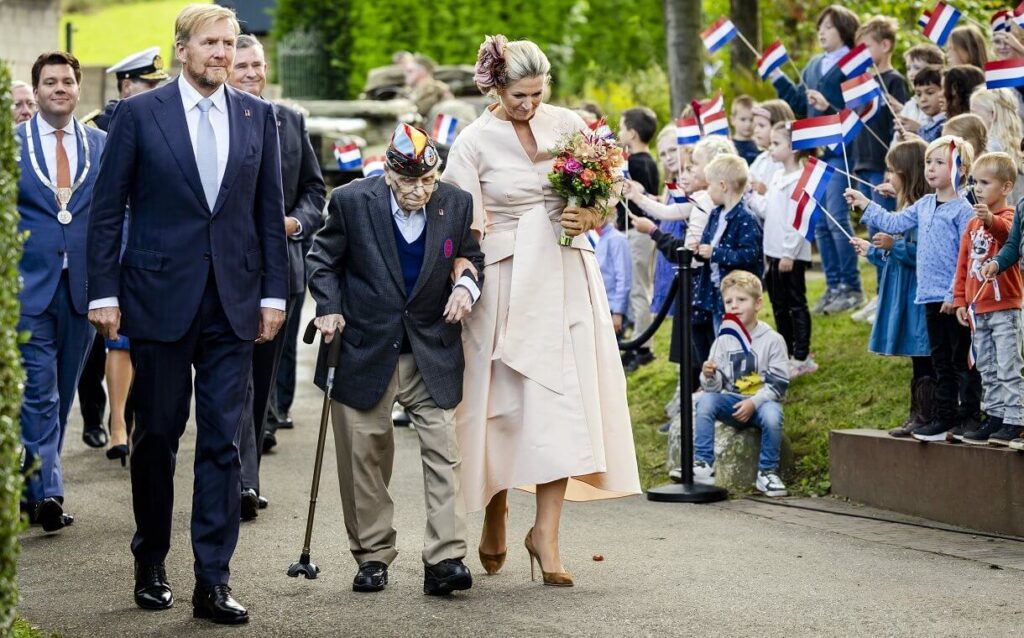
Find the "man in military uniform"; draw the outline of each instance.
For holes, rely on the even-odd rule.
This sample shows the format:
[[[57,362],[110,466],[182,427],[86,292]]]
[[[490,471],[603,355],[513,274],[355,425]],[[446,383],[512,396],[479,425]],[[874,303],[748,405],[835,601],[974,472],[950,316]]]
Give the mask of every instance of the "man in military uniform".
[[[407,97],[415,103],[418,112],[422,118],[426,118],[432,107],[440,101],[452,98],[452,94],[448,86],[443,82],[433,77],[435,65],[431,59],[421,54],[416,54],[409,57],[404,58],[402,62],[407,90]],[[428,126],[432,125],[431,121],[424,123]]]
[[[131,54],[107,69],[106,74],[115,73],[118,82],[119,98],[109,101],[104,109],[94,111],[82,118],[82,123],[106,131],[116,106],[121,100],[153,89],[169,77],[163,69],[163,62],[159,54],[159,47],[153,47]],[[91,447],[98,448],[104,447],[108,441],[102,422],[107,399],[103,386],[106,364],[106,343],[101,334],[97,334],[81,376],[78,387],[79,402],[84,422],[83,441]],[[127,366],[130,374],[130,360],[126,357],[118,357],[116,365]],[[126,420],[131,421],[131,407],[126,409]]]
[[[119,97],[109,101],[102,111],[96,111],[83,118],[84,122],[106,131],[115,108],[120,100],[154,89],[170,77],[163,69],[163,60],[159,54],[160,48],[156,46],[131,54],[107,69],[106,74],[115,73],[118,83]]]

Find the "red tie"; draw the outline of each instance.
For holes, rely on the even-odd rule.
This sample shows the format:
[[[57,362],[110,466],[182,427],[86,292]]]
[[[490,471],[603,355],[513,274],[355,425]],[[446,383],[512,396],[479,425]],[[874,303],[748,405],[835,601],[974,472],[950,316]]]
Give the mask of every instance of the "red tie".
[[[57,142],[56,147],[56,183],[58,188],[69,188],[71,184],[69,161],[66,151],[63,145],[63,138],[66,133],[62,130],[56,130],[55,134]]]

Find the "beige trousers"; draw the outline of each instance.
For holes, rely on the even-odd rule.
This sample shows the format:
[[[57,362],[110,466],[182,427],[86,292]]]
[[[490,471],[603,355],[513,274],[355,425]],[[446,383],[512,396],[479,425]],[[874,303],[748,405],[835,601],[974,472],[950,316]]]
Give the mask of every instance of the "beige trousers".
[[[655,261],[655,244],[647,234],[630,229],[628,239],[632,261],[632,280],[629,301],[631,317],[634,323],[634,334],[638,335],[647,329],[653,321],[653,315],[650,308],[653,294],[653,277]],[[650,340],[642,345],[649,346]]]
[[[376,561],[391,564],[397,555],[396,543],[397,533],[393,526],[394,503],[388,489],[392,474],[394,455],[394,430],[391,418],[392,407],[396,401],[405,407],[419,439],[427,516],[422,557],[425,565],[433,565],[445,559],[463,559],[467,552],[464,502],[460,494],[456,470],[460,462],[454,428],[454,410],[440,409],[433,401],[411,354],[403,354],[383,396],[377,405],[365,412],[332,401],[332,417],[336,446],[337,464],[345,524],[351,552],[357,563]]]

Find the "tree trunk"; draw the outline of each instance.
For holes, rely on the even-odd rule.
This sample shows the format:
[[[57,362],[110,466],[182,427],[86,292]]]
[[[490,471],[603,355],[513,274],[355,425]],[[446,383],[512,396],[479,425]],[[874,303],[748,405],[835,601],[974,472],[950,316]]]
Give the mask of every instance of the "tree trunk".
[[[663,0],[665,18],[667,62],[671,93],[671,106],[673,113],[677,118],[690,100],[702,96],[704,88],[703,49],[699,33],[704,29],[701,3],[693,0]]]
[[[760,34],[760,24],[758,4],[758,0],[731,0],[731,19],[738,30],[759,52],[762,50]],[[739,36],[732,40],[731,61],[732,70],[751,74],[757,57],[743,41]]]

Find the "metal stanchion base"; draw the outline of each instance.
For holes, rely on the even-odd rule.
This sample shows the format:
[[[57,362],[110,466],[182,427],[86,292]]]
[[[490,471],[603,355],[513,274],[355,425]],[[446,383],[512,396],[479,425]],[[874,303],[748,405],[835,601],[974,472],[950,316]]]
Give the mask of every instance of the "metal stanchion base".
[[[729,494],[727,490],[723,488],[694,483],[687,484],[679,483],[672,483],[647,490],[647,499],[656,502],[697,503],[711,503],[726,500]]]

